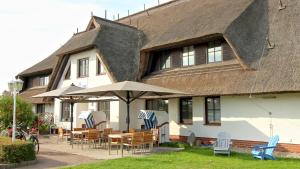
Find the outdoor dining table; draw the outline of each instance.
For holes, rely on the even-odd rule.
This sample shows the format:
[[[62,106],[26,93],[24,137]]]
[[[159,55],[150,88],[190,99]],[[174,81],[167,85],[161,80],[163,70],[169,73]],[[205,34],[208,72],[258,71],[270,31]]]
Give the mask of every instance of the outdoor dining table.
[[[117,134],[109,134],[108,136],[109,152],[109,156],[111,153],[111,144],[113,139],[120,139],[121,141],[121,154],[123,158],[123,139],[124,137],[128,137],[132,135],[132,133],[119,133]]]
[[[84,135],[88,134],[89,130],[82,130],[80,131],[72,131],[72,135],[73,135],[71,142],[71,145],[73,145],[73,140],[74,136],[79,136],[82,140],[84,137]],[[99,135],[100,134],[104,131],[99,131]]]

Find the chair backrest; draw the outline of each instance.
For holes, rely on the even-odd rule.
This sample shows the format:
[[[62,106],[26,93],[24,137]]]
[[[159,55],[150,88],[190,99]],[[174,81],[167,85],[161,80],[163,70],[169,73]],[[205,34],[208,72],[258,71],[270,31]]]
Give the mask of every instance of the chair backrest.
[[[80,128],[75,128],[72,130],[77,131],[81,131],[86,129]]]
[[[132,145],[142,144],[143,140],[144,133],[142,132],[136,132],[132,134]]]
[[[103,136],[107,137],[108,135],[112,133],[112,128],[105,128],[103,132]]]
[[[147,132],[142,132],[144,133],[143,138],[143,142],[148,143],[155,141],[153,139],[153,135],[151,131],[145,131]]]
[[[130,128],[129,131],[129,133],[133,133],[137,131],[136,130],[132,128]]]
[[[153,136],[153,140],[155,141],[159,141],[159,129],[151,129]]]
[[[99,138],[98,134],[99,136],[99,132],[96,130],[89,130],[88,135],[87,133],[86,139],[91,140],[98,139]]]
[[[276,147],[278,143],[279,139],[279,137],[277,134],[276,136],[270,137],[268,144],[268,147]],[[269,148],[271,149],[266,149],[266,152],[264,152],[268,155],[272,155],[273,152],[275,148]]]
[[[216,146],[220,148],[229,148],[231,143],[231,138],[230,134],[229,134],[225,132],[220,132],[218,135],[217,141],[217,145]]]
[[[63,136],[64,133],[63,128],[58,128],[58,134],[59,136]]]

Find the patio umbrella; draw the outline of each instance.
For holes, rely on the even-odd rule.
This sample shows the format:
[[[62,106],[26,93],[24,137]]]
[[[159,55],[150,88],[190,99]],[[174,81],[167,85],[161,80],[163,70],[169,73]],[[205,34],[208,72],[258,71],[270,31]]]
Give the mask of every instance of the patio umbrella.
[[[137,82],[127,81],[122,81],[124,82],[120,82],[102,86],[86,89],[81,90],[69,93],[68,95],[78,96],[82,95],[87,96],[115,96],[126,103],[127,105],[127,116],[126,120],[127,126],[127,131],[129,131],[130,119],[130,103],[137,99],[141,98],[143,96],[154,96],[171,95],[175,94],[184,95],[185,93],[175,90],[165,88],[161,87]]]
[[[70,103],[71,107],[71,132],[73,129],[73,112],[74,104],[76,101],[73,96],[65,95],[68,93],[78,91],[83,89],[85,89],[80,87],[73,85],[75,84],[71,84],[70,86],[54,90],[47,92],[34,96],[32,97],[37,98],[55,98],[65,100],[65,101]]]

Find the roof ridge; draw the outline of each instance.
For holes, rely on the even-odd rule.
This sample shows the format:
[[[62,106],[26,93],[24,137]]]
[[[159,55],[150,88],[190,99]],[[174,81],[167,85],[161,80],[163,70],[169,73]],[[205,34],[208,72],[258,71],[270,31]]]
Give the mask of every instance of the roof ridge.
[[[173,0],[166,2],[156,6],[151,7],[142,11],[137,12],[124,17],[122,17],[117,20],[118,22],[122,20],[124,20],[133,16],[135,16],[141,14],[145,12],[148,12],[155,9],[166,6],[170,4],[174,3],[178,1],[182,1],[180,0]]]
[[[136,27],[125,24],[110,20],[97,16],[92,16],[95,17],[97,19],[101,20],[102,21],[110,23],[115,24],[126,27],[136,29],[134,30],[138,30]]]

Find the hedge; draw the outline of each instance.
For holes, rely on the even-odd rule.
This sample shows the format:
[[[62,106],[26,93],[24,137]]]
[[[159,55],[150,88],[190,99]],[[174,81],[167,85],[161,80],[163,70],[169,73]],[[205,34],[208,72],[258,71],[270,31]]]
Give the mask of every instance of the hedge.
[[[34,149],[34,145],[30,142],[25,141],[17,140],[13,143],[11,142],[11,138],[5,137],[0,137],[0,163],[19,163],[25,161],[31,161],[36,159],[36,157]]]

